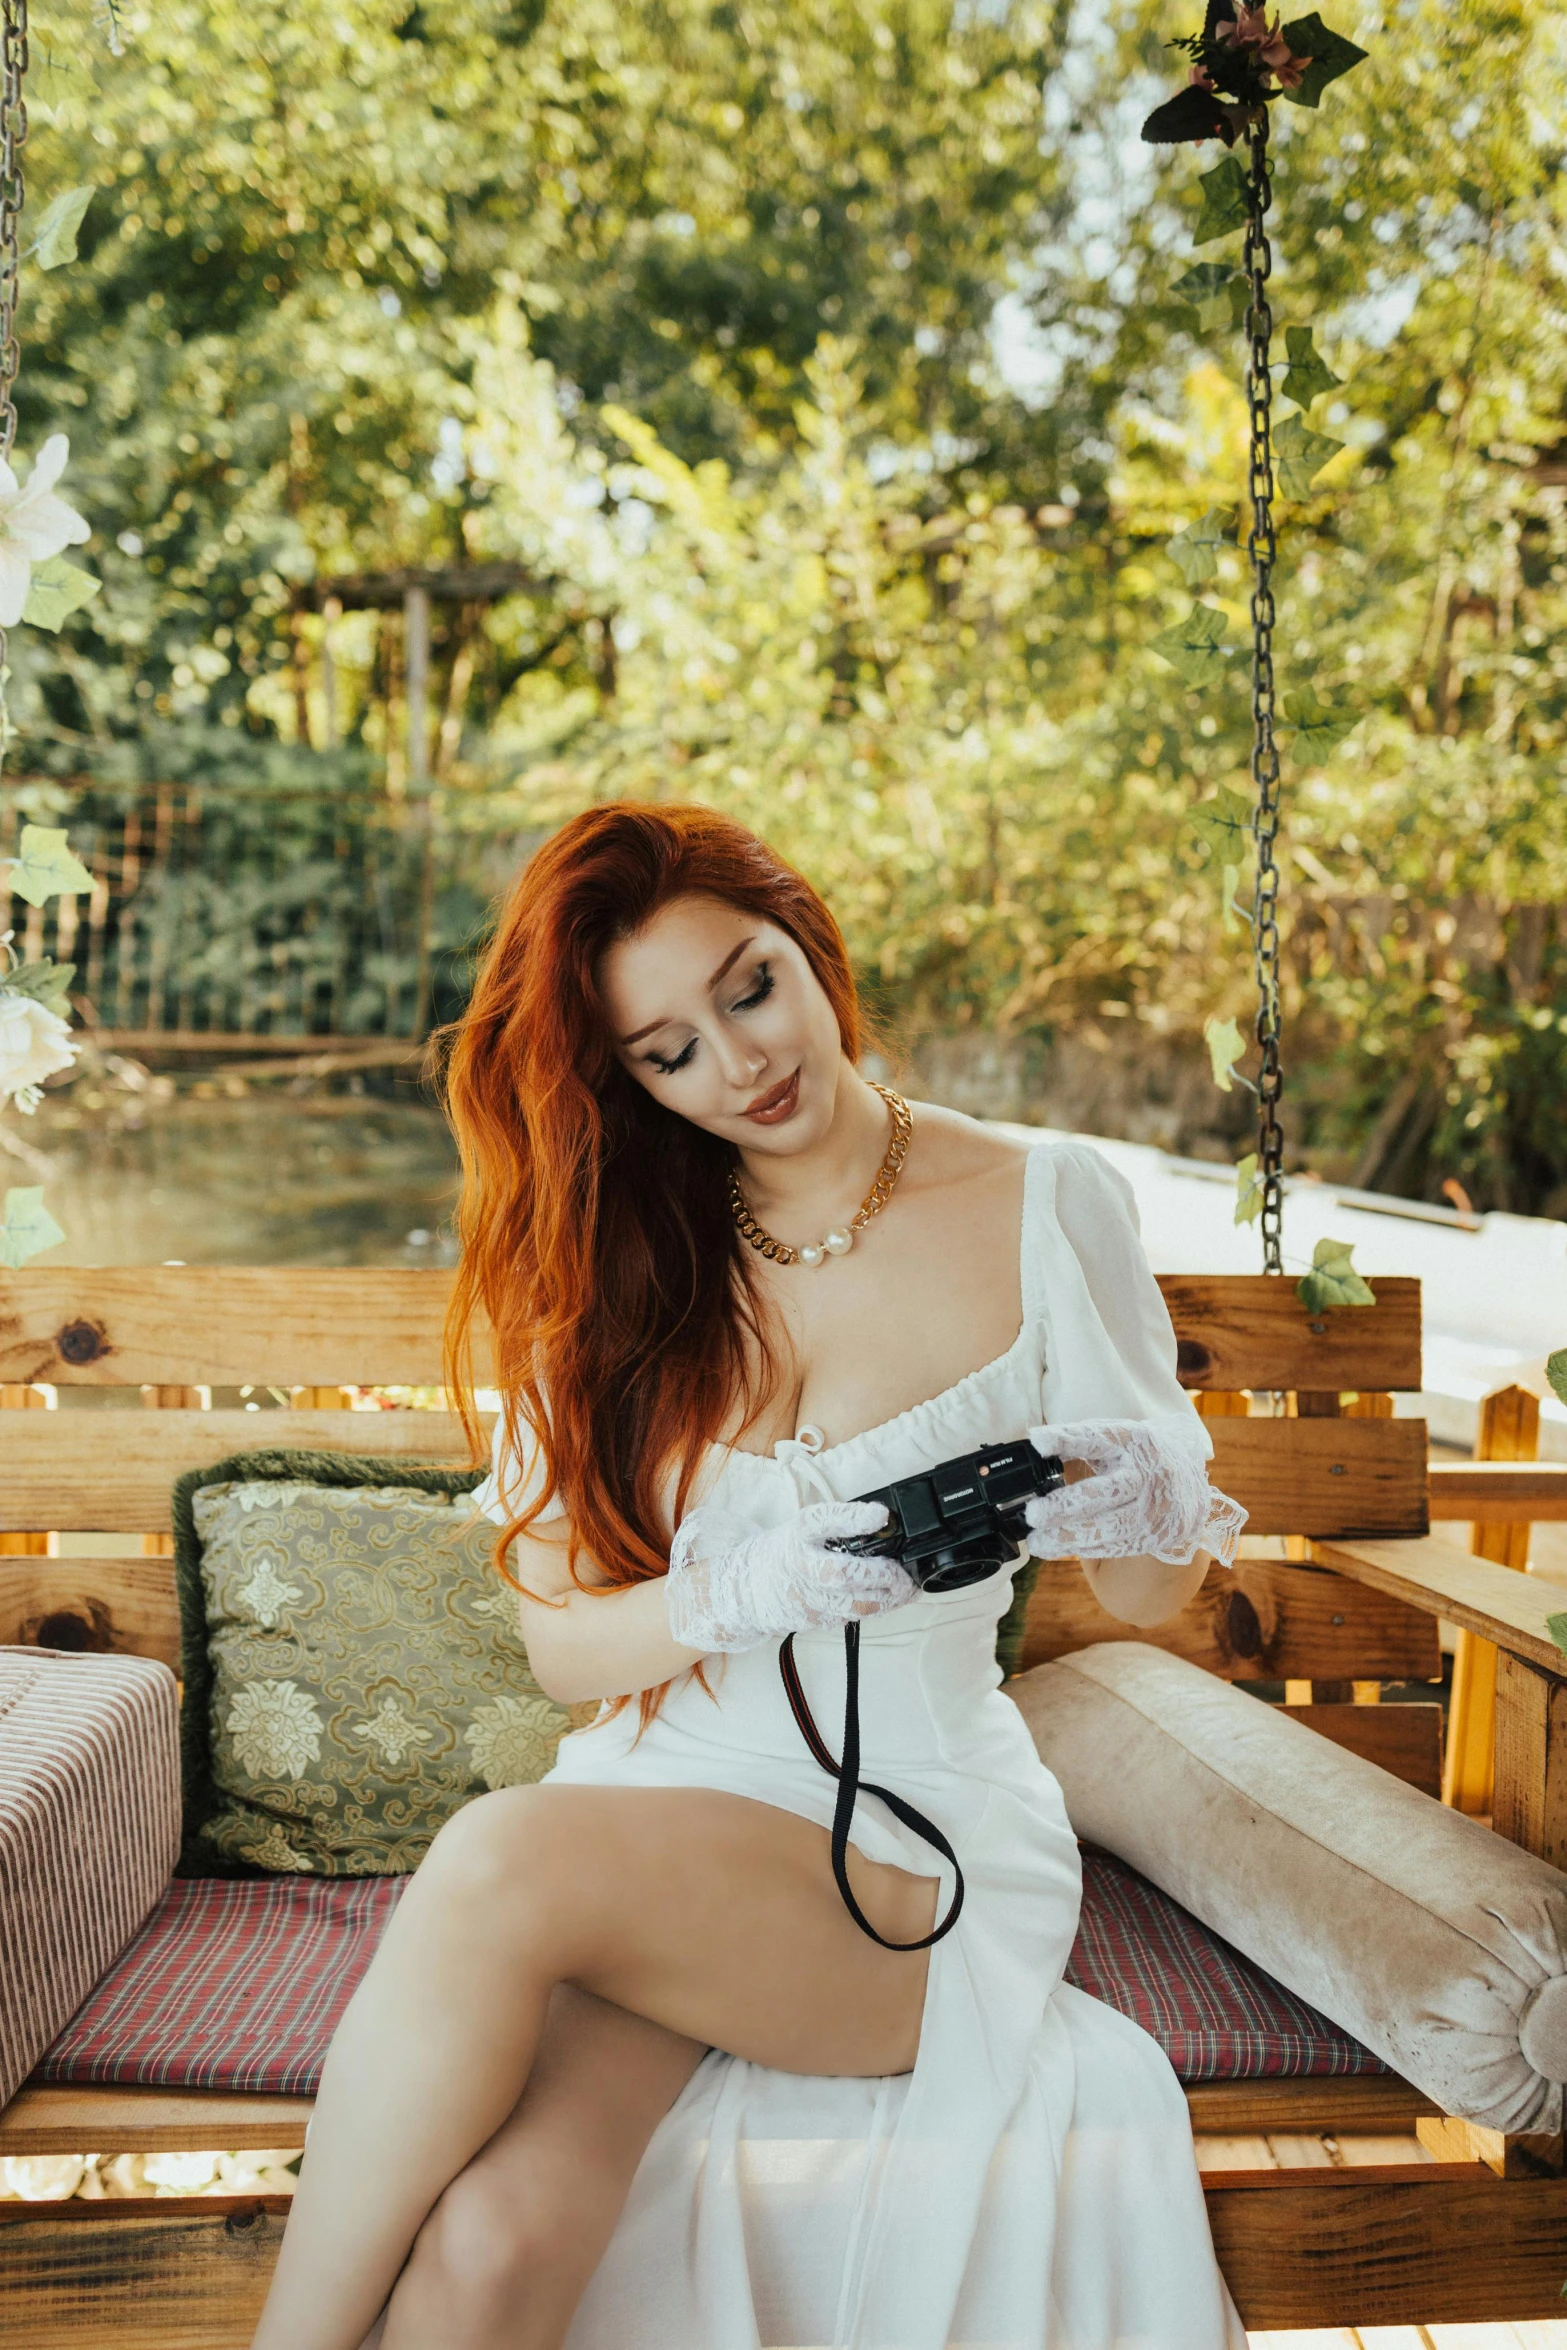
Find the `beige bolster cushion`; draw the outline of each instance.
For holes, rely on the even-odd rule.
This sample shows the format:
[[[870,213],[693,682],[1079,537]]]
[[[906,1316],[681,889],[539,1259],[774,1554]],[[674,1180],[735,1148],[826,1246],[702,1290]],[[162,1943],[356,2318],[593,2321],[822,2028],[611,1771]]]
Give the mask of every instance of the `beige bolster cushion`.
[[[170,1877],[181,1839],[177,1687],[167,1666],[137,1658],[0,1647],[0,2107],[7,2101],[151,1912]]]
[[[1036,1668],[1008,1684],[1081,1837],[1124,1859],[1276,1978],[1351,2033],[1450,2113],[1506,2132],[1560,2131],[1567,2064],[1567,1876],[1219,1678],[1140,1642],[1110,1642]]]

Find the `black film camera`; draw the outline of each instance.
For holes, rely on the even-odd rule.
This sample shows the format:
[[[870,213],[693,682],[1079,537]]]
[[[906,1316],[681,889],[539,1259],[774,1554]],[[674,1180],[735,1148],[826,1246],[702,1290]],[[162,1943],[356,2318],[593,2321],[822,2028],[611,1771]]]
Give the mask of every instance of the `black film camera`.
[[[987,1447],[855,1498],[885,1505],[890,1517],[887,1527],[865,1535],[828,1538],[826,1548],[861,1555],[898,1559],[920,1588],[940,1593],[983,1580],[1013,1560],[1026,1535],[1025,1506],[1029,1499],[1059,1490],[1066,1482],[1060,1458],[1042,1455],[1027,1441]]]

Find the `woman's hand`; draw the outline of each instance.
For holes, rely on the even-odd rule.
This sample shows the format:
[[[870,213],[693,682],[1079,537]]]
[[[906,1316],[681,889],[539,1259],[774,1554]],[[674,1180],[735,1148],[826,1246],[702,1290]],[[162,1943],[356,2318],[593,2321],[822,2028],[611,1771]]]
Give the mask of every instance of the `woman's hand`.
[[[1230,1567],[1247,1512],[1209,1483],[1200,1423],[1193,1416],[1172,1414],[1142,1421],[1094,1422],[1029,1430],[1030,1440],[1040,1452],[1086,1463],[1094,1475],[1027,1503],[1029,1545],[1035,1556],[1107,1560],[1147,1557],[1184,1566],[1202,1550]]]
[[[761,1533],[743,1519],[715,1507],[699,1507],[683,1520],[675,1535],[666,1590],[671,1633],[679,1644],[705,1654],[744,1651],[791,1632],[827,1628],[896,1608],[914,1594],[914,1581],[896,1561],[826,1549],[827,1538],[872,1533],[887,1525],[887,1510],[879,1503],[831,1502],[814,1504],[780,1527]]]

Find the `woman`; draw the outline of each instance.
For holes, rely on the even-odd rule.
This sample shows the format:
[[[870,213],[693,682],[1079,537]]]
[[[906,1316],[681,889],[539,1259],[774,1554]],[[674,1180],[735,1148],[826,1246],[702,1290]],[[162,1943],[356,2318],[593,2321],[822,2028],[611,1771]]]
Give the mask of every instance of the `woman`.
[[[1075,1483],[1029,1506],[1038,1554],[1085,1556],[1103,1601],[1138,1622],[1175,1611],[1232,1543],[1241,1513],[1207,1488],[1202,1428],[1175,1382],[1173,1339],[1119,1180],[1086,1149],[1024,1146],[945,1110],[908,1107],[858,1075],[859,1017],[840,933],[811,887],[741,827],[699,808],[615,805],[572,821],[523,870],[454,1042],[448,1092],[465,1168],[453,1383],[474,1318],[488,1316],[506,1405],[482,1502],[500,1522],[536,1677],[559,1700],[608,1700],[542,1784],[477,1799],[443,1829],[405,1896],[330,2050],[298,2194],[255,2350],[807,2350],[939,2350],[958,2342],[1006,2350],[1231,2350],[1244,2341],[1213,2259],[1181,2091],[1152,2040],[1061,1982],[1081,1894],[1074,1836],[993,1663],[1008,1574],[931,1596],[892,1561],[826,1547],[886,1521],[854,1496],[987,1443],[1025,1437],[1076,1462]],[[862,1625],[863,1771],[927,1813],[956,1848],[968,1888],[956,1928],[931,1939],[949,1895],[929,1846],[870,1797],[856,1811],[847,1873],[872,1934],[854,1924],[828,1864],[834,1784],[804,1745],[777,1670],[787,1633],[816,1720],[843,1720],[845,1624]]]

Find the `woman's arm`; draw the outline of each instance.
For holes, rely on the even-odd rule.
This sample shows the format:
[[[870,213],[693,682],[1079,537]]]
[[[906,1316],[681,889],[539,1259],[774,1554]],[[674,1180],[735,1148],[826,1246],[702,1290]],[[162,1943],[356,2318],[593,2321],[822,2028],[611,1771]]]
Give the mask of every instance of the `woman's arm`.
[[[1051,1338],[1043,1393],[1049,1418],[1155,1421],[1180,1430],[1203,1460],[1212,1454],[1211,1439],[1177,1376],[1176,1344],[1167,1309],[1142,1247],[1134,1195],[1124,1178],[1088,1146],[1071,1145],[1054,1152],[1056,1218],[1064,1248],[1053,1255],[1045,1275]],[[1081,1560],[1085,1576],[1100,1606],[1119,1620],[1146,1629],[1179,1613],[1200,1587],[1213,1560],[1206,1546],[1180,1564],[1143,1553]],[[1216,1496],[1225,1563],[1234,1550],[1233,1506]]]
[[[519,1601],[521,1631],[535,1678],[546,1694],[563,1704],[631,1694],[663,1684],[701,1661],[702,1652],[675,1641],[670,1629],[664,1576],[624,1589],[580,1589],[570,1576],[564,1520],[553,1520],[516,1540],[508,1563],[525,1590]],[[579,1571],[591,1585],[594,1569],[579,1551]]]
[[[1206,1550],[1199,1550],[1187,1565],[1173,1565],[1149,1555],[1080,1561],[1083,1574],[1098,1604],[1110,1616],[1139,1628],[1150,1628],[1171,1619],[1197,1594],[1212,1562]]]

